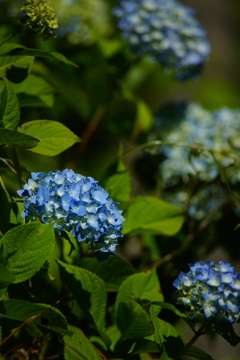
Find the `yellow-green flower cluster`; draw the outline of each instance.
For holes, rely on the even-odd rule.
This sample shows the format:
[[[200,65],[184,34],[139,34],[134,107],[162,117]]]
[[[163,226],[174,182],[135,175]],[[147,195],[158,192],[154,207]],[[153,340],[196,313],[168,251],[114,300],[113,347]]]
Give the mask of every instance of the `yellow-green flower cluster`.
[[[55,16],[54,9],[48,4],[46,0],[25,0],[23,4],[24,6],[20,9],[28,14],[21,20],[22,26],[22,30],[25,35],[33,35],[39,33],[41,33],[42,38],[45,40],[51,37],[55,36],[55,32],[58,27],[58,21]]]

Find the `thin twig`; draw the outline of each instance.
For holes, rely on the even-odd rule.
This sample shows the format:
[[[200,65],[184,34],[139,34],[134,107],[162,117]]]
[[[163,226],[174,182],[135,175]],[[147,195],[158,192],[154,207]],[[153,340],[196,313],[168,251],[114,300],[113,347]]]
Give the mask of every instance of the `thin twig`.
[[[170,261],[185,249],[194,239],[200,233],[210,224],[212,223],[214,216],[219,208],[215,207],[211,212],[208,217],[203,220],[202,221],[199,226],[196,232],[192,232],[187,236],[185,240],[181,245],[181,246],[166,255],[159,260],[154,263],[154,267],[159,267]],[[151,268],[153,267],[152,265]]]
[[[74,155],[65,165],[65,168],[69,168],[70,169],[74,168],[76,159],[78,159],[80,154],[83,152],[101,120],[102,119],[106,109],[103,105],[99,105],[94,113],[87,126],[81,137],[81,139],[84,141],[80,143],[79,142],[75,150]]]

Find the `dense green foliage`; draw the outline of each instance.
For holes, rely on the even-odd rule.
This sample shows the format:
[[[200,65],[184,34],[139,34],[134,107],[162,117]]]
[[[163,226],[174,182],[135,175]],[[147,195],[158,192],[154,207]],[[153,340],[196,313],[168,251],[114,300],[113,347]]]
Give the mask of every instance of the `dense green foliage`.
[[[235,133],[222,142],[228,126],[219,128],[208,144],[197,123],[205,115],[206,132],[214,128],[212,111],[196,111],[195,137],[186,135],[191,120],[181,113],[182,125],[174,118],[176,109],[168,104],[159,111],[159,104],[173,99],[176,86],[186,90],[188,85],[174,83],[175,72],[166,74],[158,63],[154,63],[147,57],[142,58],[133,53],[121,37],[111,10],[117,5],[116,1],[72,1],[70,7],[62,1],[49,1],[59,16],[58,26],[54,13],[45,0],[27,1],[10,0],[0,2],[0,200],[0,359],[23,360],[100,360],[127,359],[132,360],[169,359],[180,360],[184,355],[201,360],[212,360],[211,356],[203,349],[193,346],[198,337],[206,333],[223,337],[224,343],[239,348],[240,338],[232,324],[224,317],[219,321],[211,316],[207,319],[199,313],[201,324],[197,324],[184,311],[184,307],[176,305],[176,292],[173,283],[180,271],[188,271],[188,263],[209,260],[220,248],[224,261],[239,261],[239,181],[236,173],[239,168],[238,123]],[[88,245],[92,239],[80,242],[68,231],[57,232],[53,222],[45,223],[39,213],[33,221],[23,217],[24,201],[16,193],[25,186],[32,173],[55,172],[56,170],[73,169],[75,173],[94,178],[121,210],[125,219],[115,256],[96,256],[97,247]],[[212,96],[212,105],[220,105],[225,95],[216,85],[216,97]],[[236,278],[231,296],[240,309],[240,295]],[[194,161],[199,164],[200,160],[208,165],[194,171],[190,167]],[[200,78],[189,85],[193,89],[202,87]],[[186,340],[184,332],[187,326],[193,334]],[[236,104],[233,93],[227,105]],[[31,15],[22,14],[20,9],[24,5],[23,11],[32,11]],[[196,101],[205,100],[203,92]],[[169,168],[167,159],[173,160]],[[235,120],[236,113],[229,111]],[[35,15],[32,4],[37,6]],[[106,229],[100,231],[106,236]],[[57,38],[51,38],[57,32]]]

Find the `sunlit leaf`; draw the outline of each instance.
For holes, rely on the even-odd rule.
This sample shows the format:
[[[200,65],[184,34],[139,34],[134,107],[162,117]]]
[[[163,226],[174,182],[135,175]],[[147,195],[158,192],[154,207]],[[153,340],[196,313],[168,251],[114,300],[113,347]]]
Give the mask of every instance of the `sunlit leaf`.
[[[73,145],[77,142],[82,141],[75,134],[62,124],[56,121],[46,120],[34,120],[36,121],[31,121],[24,124],[18,130],[26,135],[30,136],[34,136],[40,141],[37,146],[33,149],[30,150],[39,154],[51,156],[55,156],[64,151]]]

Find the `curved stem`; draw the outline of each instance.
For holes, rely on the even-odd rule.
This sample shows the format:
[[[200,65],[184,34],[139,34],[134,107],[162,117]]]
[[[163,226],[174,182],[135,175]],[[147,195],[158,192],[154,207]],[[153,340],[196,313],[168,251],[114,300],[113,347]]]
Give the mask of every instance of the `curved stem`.
[[[207,151],[211,153],[219,154],[231,158],[235,161],[235,163],[239,162],[239,160],[234,156],[230,154],[223,152],[215,150],[213,150],[207,147],[200,145],[196,144],[192,144],[181,142],[172,142],[168,141],[154,140],[156,141],[151,141],[140,145],[122,154],[122,157],[126,156],[134,152],[148,147],[155,146],[161,146],[165,145],[172,146],[186,147],[194,149],[198,149],[203,151]]]
[[[199,329],[194,335],[190,341],[186,344],[182,350],[175,359],[176,360],[180,360],[183,355],[186,354],[187,351],[200,336],[204,334],[204,331],[205,327],[203,324]]]
[[[8,37],[3,40],[4,41],[0,43],[0,47],[1,46],[11,38],[14,36],[15,36],[16,32],[13,33],[8,36]]]

